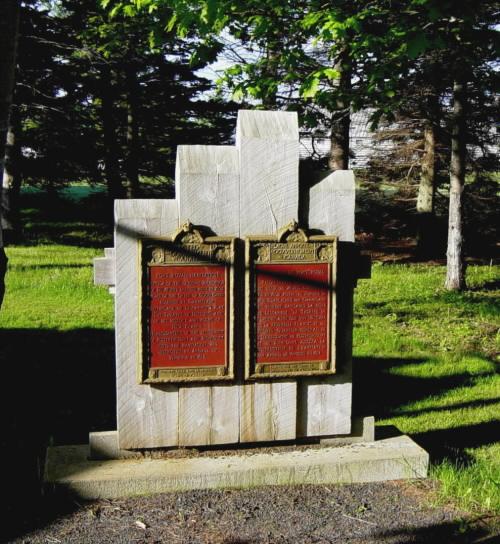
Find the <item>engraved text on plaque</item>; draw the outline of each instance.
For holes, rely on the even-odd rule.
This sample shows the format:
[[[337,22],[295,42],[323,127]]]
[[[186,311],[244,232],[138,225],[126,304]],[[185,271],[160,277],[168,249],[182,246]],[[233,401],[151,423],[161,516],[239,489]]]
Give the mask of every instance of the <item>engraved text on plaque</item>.
[[[153,266],[149,267],[150,281],[150,368],[175,367],[189,367],[217,365],[227,365],[227,294],[226,267],[222,265],[195,265],[191,266]]]
[[[247,282],[245,307],[246,311],[246,377],[251,379],[286,376],[325,375],[335,373],[335,334],[336,238],[331,236],[309,235],[294,222],[280,231],[277,236],[251,236],[246,239]]]
[[[256,265],[256,304],[255,313],[257,321],[255,339],[256,363],[282,363],[308,361],[328,362],[329,356],[329,264],[267,264]]]
[[[190,224],[185,224],[171,239],[142,241],[142,359],[140,367],[141,383],[223,380],[233,379],[233,351],[234,337],[231,327],[234,321],[233,298],[232,292],[234,283],[233,272],[234,239],[213,236],[205,237]]]

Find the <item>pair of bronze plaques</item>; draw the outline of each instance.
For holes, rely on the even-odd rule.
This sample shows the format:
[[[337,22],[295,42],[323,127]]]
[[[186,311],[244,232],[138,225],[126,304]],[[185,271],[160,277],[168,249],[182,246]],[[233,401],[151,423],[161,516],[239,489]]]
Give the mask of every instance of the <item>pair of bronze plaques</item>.
[[[337,238],[332,236],[309,235],[293,221],[275,236],[253,236],[245,238],[245,263],[238,258],[238,242],[236,238],[204,235],[202,230],[187,223],[168,240],[141,239],[141,310],[142,314],[140,383],[220,381],[235,380],[235,344],[244,345],[245,365],[244,377],[249,380],[296,376],[326,375],[335,373],[335,296],[337,261]],[[244,290],[244,326],[240,327],[238,303]],[[244,340],[239,331],[244,328]]]

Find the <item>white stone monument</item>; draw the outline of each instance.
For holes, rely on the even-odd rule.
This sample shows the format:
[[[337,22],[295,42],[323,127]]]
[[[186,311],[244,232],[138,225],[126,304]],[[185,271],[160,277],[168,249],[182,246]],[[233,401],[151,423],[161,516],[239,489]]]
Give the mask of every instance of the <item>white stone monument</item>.
[[[185,221],[208,226],[219,236],[229,235],[242,238],[247,235],[272,234],[299,214],[299,137],[296,113],[261,111],[239,111],[235,146],[180,146],[177,153],[176,172],[176,198],[169,200],[120,200],[115,202],[115,267],[109,257],[99,264],[115,274],[118,445],[122,449],[192,446],[287,440],[305,437],[344,435],[351,433],[351,405],[352,387],[351,370],[352,298],[353,278],[343,284],[340,333],[338,337],[338,368],[336,376],[277,380],[269,382],[199,385],[144,385],[137,382],[136,371],[139,349],[138,287],[140,274],[137,238],[169,235]],[[354,177],[352,171],[340,171],[329,175],[310,190],[308,226],[336,236],[343,242],[354,242],[354,212],[355,194]],[[109,276],[101,281],[109,282]]]
[[[175,199],[116,200],[115,205],[115,245],[95,262],[95,283],[108,285],[115,296],[117,431],[90,434],[90,457],[87,461],[88,446],[49,448],[45,481],[65,486],[85,497],[108,497],[148,492],[207,487],[237,487],[267,483],[326,483],[348,481],[371,481],[427,475],[428,455],[407,437],[373,443],[373,418],[363,418],[364,426],[352,418],[352,342],[353,292],[357,278],[353,259],[355,184],[352,171],[332,172],[302,195],[299,190],[299,138],[297,114],[287,112],[239,111],[235,146],[180,146],[177,150]],[[246,380],[242,369],[244,348],[236,349],[235,378],[228,381],[191,383],[145,383],[138,378],[138,363],[143,356],[141,344],[141,240],[171,237],[186,221],[210,228],[218,237],[277,236],[277,231],[300,216],[305,229],[334,237],[339,251],[336,290],[335,374]],[[157,448],[204,447],[265,442],[274,444],[305,439],[324,443],[324,448],[280,455],[263,453],[249,458],[235,456],[218,459],[137,461],[135,452]],[[243,323],[237,319],[234,324],[238,343],[243,343]],[[365,443],[338,448],[329,446],[358,442]],[[239,283],[245,282],[245,273],[236,276]]]

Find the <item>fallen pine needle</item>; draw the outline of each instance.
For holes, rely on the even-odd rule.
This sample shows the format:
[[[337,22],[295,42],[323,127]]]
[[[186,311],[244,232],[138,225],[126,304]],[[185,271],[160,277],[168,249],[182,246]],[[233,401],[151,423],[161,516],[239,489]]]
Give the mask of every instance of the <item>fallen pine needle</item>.
[[[376,523],[365,520],[352,516],[346,514],[342,514],[344,517],[352,519],[369,525],[376,526],[378,525]]]

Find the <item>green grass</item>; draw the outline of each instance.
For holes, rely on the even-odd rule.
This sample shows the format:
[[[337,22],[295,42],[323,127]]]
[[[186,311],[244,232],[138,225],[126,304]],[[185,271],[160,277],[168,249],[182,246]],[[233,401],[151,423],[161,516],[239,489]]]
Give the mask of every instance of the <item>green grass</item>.
[[[471,290],[464,293],[447,293],[442,289],[445,271],[443,266],[374,264],[372,279],[360,281],[356,291],[354,341],[355,365],[354,405],[356,412],[375,416],[381,431],[389,424],[410,435],[430,452],[432,461],[431,475],[440,482],[438,496],[439,501],[452,501],[468,511],[500,513],[500,449],[499,445],[500,381],[497,371],[499,344],[500,313],[498,303],[500,266],[470,266],[466,274]],[[95,227],[90,216],[75,216],[75,208],[60,206],[57,222],[34,202],[23,210],[24,222],[32,225],[27,245],[8,247],[9,266],[5,298],[0,315],[0,332],[6,334],[6,357],[19,359],[21,370],[32,365],[32,372],[42,381],[29,386],[45,403],[48,396],[43,388],[52,391],[49,409],[38,413],[40,425],[47,425],[47,433],[65,440],[72,425],[71,436],[77,443],[91,428],[101,430],[114,425],[113,400],[113,301],[106,289],[92,285],[92,258],[103,253],[97,247],[101,238],[109,240],[109,227]],[[40,353],[39,360],[33,363],[30,342]],[[9,365],[13,381],[18,379],[17,370]],[[93,411],[88,412],[90,389]],[[29,245],[43,240],[45,245]],[[57,420],[54,424],[45,422],[51,418]],[[97,408],[103,401],[107,408]]]
[[[436,495],[439,502],[447,502],[451,500],[466,510],[480,513],[487,512],[499,513],[500,509],[500,445],[496,444],[488,447],[466,450],[473,460],[468,464],[446,459],[432,466],[431,471],[431,476],[440,482]]]
[[[441,501],[451,500],[468,511],[500,511],[500,449],[499,445],[500,379],[498,375],[500,315],[498,282],[500,278],[500,266],[471,266],[468,270],[469,291],[462,293],[449,293],[442,289],[445,272],[444,267],[420,265],[385,265],[374,264],[372,280],[360,282],[356,294],[354,343],[358,366],[356,376],[358,380],[368,379],[356,399],[358,411],[375,412],[379,426],[394,425],[403,432],[411,435],[430,452],[433,462],[431,475],[440,482],[438,496]]]
[[[102,251],[86,248],[56,245],[6,248],[9,261],[6,282],[6,293],[1,312],[1,328],[6,329],[48,329],[66,331],[82,328],[113,329],[113,301],[105,288],[93,286],[92,258],[102,255]]]

